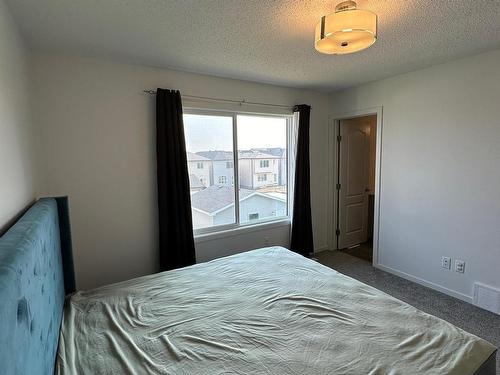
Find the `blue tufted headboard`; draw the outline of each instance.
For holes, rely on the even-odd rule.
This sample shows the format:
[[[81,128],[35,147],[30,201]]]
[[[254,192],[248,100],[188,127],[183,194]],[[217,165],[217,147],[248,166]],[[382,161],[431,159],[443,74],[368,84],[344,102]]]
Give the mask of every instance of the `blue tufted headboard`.
[[[75,291],[75,284],[67,197],[39,199],[0,239],[0,374],[11,375],[46,375],[53,374],[57,349],[65,295]]]

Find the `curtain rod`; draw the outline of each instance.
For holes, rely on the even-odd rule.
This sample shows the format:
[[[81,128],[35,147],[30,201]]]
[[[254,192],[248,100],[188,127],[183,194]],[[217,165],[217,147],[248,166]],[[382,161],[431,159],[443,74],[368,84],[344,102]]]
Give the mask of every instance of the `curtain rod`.
[[[181,94],[181,97],[186,99],[203,100],[201,101],[218,102],[229,103],[241,105],[247,105],[264,106],[284,108],[289,109],[293,109],[293,106],[274,104],[263,103],[257,102],[253,102],[242,100],[236,100],[216,98],[204,97],[202,96],[184,95]],[[156,94],[156,90],[143,90],[144,93],[151,94]]]

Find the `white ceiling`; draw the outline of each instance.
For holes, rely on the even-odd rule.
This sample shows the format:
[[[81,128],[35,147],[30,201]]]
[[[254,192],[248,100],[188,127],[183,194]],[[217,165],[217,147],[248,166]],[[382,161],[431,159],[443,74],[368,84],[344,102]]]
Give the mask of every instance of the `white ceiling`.
[[[472,54],[500,47],[500,0],[359,0],[359,6],[376,12],[379,17],[379,39],[370,49],[350,55],[338,56],[321,55],[313,47],[314,29],[321,16],[332,11],[338,1],[297,0],[26,0],[5,0],[29,45],[36,50],[77,54],[160,67],[166,67],[227,77],[298,87],[329,91],[383,78]]]

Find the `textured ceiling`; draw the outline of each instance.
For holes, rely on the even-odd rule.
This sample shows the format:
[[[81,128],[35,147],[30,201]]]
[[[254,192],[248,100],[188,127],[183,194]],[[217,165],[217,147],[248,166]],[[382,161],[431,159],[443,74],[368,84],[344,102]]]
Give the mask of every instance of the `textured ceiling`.
[[[315,26],[321,16],[332,11],[339,1],[294,0],[78,0],[5,0],[28,43],[36,50],[77,54],[160,67],[166,67],[227,77],[298,87],[329,91],[383,78],[476,53],[500,47],[500,0],[359,0],[359,6],[376,12],[379,17],[379,39],[370,49],[350,55],[338,56],[322,55],[315,51],[313,44]]]

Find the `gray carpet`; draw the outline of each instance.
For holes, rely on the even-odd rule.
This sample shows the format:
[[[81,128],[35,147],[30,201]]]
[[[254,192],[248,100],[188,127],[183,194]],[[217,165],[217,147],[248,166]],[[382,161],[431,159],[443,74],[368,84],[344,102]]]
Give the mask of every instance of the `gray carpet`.
[[[500,347],[500,316],[487,311],[465,302],[428,288],[375,268],[368,262],[340,251],[323,251],[315,255],[319,262],[355,279],[372,286],[409,304],[423,311],[445,320],[459,327],[488,341],[497,347]],[[500,375],[500,354],[497,354],[497,374]]]
[[[369,242],[362,243],[353,248],[341,250],[347,254],[355,257],[360,258],[371,263],[372,263],[373,258],[373,254],[372,241],[367,241]]]

